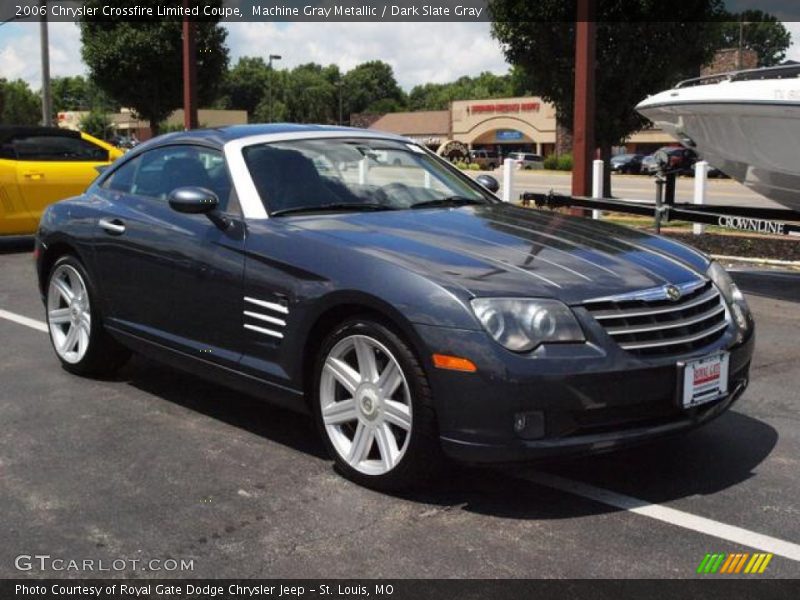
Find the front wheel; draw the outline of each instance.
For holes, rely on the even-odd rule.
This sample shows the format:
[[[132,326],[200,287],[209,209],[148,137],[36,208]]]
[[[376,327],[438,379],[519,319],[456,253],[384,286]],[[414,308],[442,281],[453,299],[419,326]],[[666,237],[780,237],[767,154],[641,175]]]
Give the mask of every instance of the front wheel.
[[[70,372],[81,375],[106,375],[112,373],[125,363],[131,353],[108,335],[103,328],[97,305],[97,297],[88,274],[79,260],[68,254],[58,259],[49,273],[46,300],[48,328],[52,345],[63,367]]]
[[[429,477],[434,466],[440,464],[441,458],[430,391],[425,374],[414,355],[402,339],[384,325],[370,319],[353,319],[335,330],[324,342],[317,358],[314,385],[313,409],[326,446],[339,471],[347,477],[365,486],[385,490],[401,489]]]

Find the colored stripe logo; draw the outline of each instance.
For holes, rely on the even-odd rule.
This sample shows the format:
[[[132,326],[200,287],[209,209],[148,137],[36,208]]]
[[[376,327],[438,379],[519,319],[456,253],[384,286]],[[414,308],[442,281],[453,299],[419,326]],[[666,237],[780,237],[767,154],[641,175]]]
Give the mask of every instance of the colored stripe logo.
[[[697,568],[696,573],[701,574],[759,574],[764,573],[773,556],[773,553],[733,553],[729,554],[723,553],[707,553]]]

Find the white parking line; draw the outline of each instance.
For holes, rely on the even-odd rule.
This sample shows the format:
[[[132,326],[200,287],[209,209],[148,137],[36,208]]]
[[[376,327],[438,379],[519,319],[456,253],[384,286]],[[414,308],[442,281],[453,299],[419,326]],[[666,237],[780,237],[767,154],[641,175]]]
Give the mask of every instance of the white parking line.
[[[34,329],[46,333],[48,332],[48,328],[45,322],[40,321],[1,309],[0,310],[0,318],[2,318]]]
[[[542,472],[526,473],[524,478],[535,483],[582,497],[680,527],[732,542],[778,555],[796,561],[800,561],[800,545],[696,515],[645,501],[637,498],[621,494],[581,482]]]
[[[696,515],[656,504],[577,481],[542,472],[533,472],[525,475],[524,478],[535,483],[658,520],[673,525],[778,555],[796,561],[800,561],[800,545]],[[46,323],[4,310],[0,308],[0,317],[45,333],[49,330]]]

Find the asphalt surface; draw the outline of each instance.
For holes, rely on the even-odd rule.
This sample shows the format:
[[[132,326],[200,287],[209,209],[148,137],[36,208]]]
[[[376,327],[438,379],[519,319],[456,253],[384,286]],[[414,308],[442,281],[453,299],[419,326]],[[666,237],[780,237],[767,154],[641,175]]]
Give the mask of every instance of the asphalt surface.
[[[193,571],[159,572],[128,569],[103,575],[135,577],[484,577],[691,578],[706,553],[780,550],[761,577],[800,577],[800,343],[800,274],[750,271],[737,273],[757,318],[758,340],[750,388],[734,409],[708,426],[682,437],[611,455],[528,466],[481,469],[452,467],[447,476],[424,491],[389,496],[360,488],[334,473],[310,420],[137,357],[116,377],[107,381],[80,379],[61,370],[44,332],[0,317],[0,577],[93,576],[92,572],[17,571],[14,558],[22,554],[45,554],[66,559],[193,559]],[[42,321],[44,310],[37,296],[29,241],[0,241],[0,310]],[[691,517],[704,517],[706,529]]]

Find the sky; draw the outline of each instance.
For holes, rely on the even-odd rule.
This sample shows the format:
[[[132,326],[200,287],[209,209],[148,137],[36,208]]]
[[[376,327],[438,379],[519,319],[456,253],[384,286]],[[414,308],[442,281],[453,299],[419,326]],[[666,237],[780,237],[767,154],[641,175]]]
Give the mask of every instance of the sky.
[[[414,86],[428,82],[445,83],[465,75],[474,76],[486,70],[499,75],[506,73],[509,67],[505,61],[499,45],[491,36],[489,23],[297,23],[256,22],[227,24],[232,65],[241,56],[279,54],[284,58],[278,64],[280,68],[290,68],[303,63],[337,64],[343,72],[366,60],[380,59],[390,64],[400,85],[408,91]],[[0,77],[26,80],[35,90],[40,87],[39,25],[35,23],[10,23],[0,27]],[[80,36],[78,26],[72,23],[50,22],[49,27],[52,77],[86,74],[86,68],[80,58]],[[800,61],[800,22],[785,22],[795,42],[786,57]]]
[[[304,63],[337,64],[344,72],[364,61],[379,59],[391,64],[400,85],[407,90],[418,84],[430,82],[445,83],[466,75],[476,75],[486,70],[503,75],[508,69],[499,45],[490,35],[490,24],[485,22],[471,23],[289,23],[260,22],[256,23],[234,23],[226,26],[229,32],[227,40],[233,65],[240,56],[279,54],[283,57],[277,68],[290,68]],[[0,27],[0,76],[9,79],[23,78],[35,89],[40,88],[39,24],[10,23]],[[51,77],[87,74],[80,56],[80,33],[76,24],[51,22],[49,26]]]

